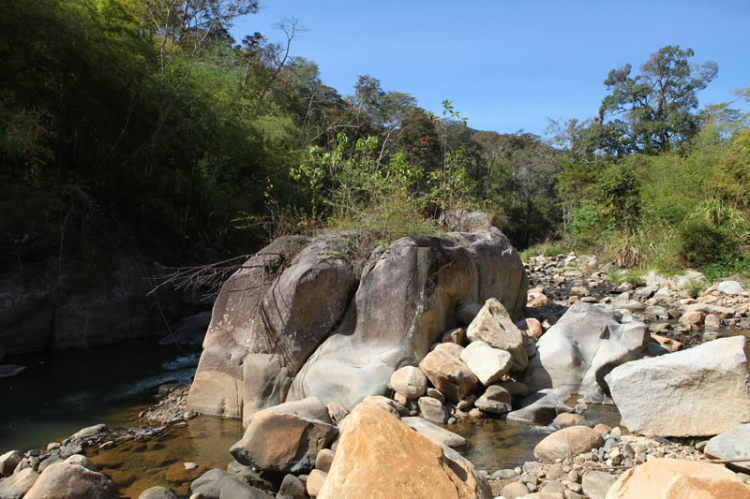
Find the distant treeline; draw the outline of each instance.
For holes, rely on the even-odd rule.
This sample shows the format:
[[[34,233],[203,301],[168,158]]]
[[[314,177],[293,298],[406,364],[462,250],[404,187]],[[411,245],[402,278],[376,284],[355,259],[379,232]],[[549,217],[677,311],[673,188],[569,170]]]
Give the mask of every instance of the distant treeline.
[[[276,234],[348,227],[375,229],[375,241],[432,229],[431,218],[445,208],[475,208],[496,212],[505,222],[505,231],[519,249],[556,238],[570,247],[607,250],[627,264],[643,264],[660,257],[665,265],[693,264],[740,268],[747,263],[750,156],[749,118],[725,103],[699,109],[696,94],[717,75],[716,64],[694,65],[691,51],[665,46],[635,72],[628,66],[611,72],[604,83],[609,91],[595,119],[550,124],[551,141],[522,131],[510,135],[477,130],[446,100],[439,116],[422,109],[410,94],[383,90],[375,77],[361,76],[351,95],[343,96],[321,81],[316,63],[289,54],[304,28],[292,18],[278,24],[285,43],[273,44],[260,32],[235,41],[227,31],[236,17],[257,12],[257,0],[3,0],[0,4],[0,222],[0,253],[20,262],[58,251],[87,258],[114,246],[136,248],[174,265],[252,251]]]

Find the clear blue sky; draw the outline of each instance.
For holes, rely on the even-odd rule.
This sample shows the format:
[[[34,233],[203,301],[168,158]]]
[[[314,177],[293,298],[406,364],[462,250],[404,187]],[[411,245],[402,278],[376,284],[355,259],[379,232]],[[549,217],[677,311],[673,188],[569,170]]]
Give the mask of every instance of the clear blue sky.
[[[456,109],[469,118],[471,128],[504,132],[523,130],[543,135],[548,118],[584,118],[595,115],[606,90],[602,83],[611,69],[630,63],[637,68],[654,52],[666,44],[693,48],[696,62],[717,61],[720,75],[699,96],[701,104],[732,101],[731,88],[750,87],[750,0],[653,0],[649,1],[573,0],[429,0],[374,1],[348,0],[263,0],[261,13],[238,20],[232,32],[236,39],[258,30],[274,42],[284,39],[272,26],[285,17],[296,17],[308,30],[293,43],[292,54],[317,62],[323,82],[337,89],[343,95],[350,94],[359,74],[369,74],[379,79],[384,89],[411,93],[422,107],[437,112],[445,98],[452,100]]]

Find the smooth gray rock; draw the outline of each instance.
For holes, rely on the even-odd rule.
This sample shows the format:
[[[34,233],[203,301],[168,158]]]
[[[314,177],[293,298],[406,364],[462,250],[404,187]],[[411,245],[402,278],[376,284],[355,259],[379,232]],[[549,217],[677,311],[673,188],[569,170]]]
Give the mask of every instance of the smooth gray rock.
[[[0,499],[22,499],[27,492],[31,489],[40,475],[31,468],[26,468],[5,479],[0,480]]]
[[[282,404],[287,394],[292,381],[292,375],[281,355],[264,353],[250,353],[245,358],[243,364],[243,424],[246,428],[254,414],[261,410]]]
[[[531,392],[547,388],[564,389],[573,394],[583,394],[595,389],[608,393],[604,377],[615,367],[626,362],[643,357],[647,351],[650,335],[645,324],[638,322],[623,324],[619,322],[621,315],[613,309],[602,305],[577,302],[569,308],[562,318],[541,337],[537,344],[537,353],[531,360],[525,375],[525,382]]]
[[[453,233],[419,239],[406,238],[396,241],[372,264],[365,268],[356,295],[339,327],[311,356],[292,384],[287,401],[314,394],[325,403],[335,400],[350,410],[368,395],[385,394],[392,372],[425,357],[433,343],[441,338],[443,332],[457,325],[456,306],[459,302],[484,302],[490,297],[497,297],[513,316],[520,316],[523,310],[528,279],[519,256],[504,235],[494,228],[473,233]]]
[[[223,480],[220,492],[219,499],[267,499],[270,497],[262,491],[245,483],[234,477],[229,477]]]
[[[249,407],[262,406],[255,399],[263,399],[264,391],[283,388],[283,379],[279,384],[257,380],[244,384],[243,362],[249,354],[276,354],[281,360],[281,366],[287,368],[286,376],[293,376],[340,320],[356,285],[355,271],[347,248],[356,244],[353,234],[330,234],[311,240],[305,237],[291,236],[279,238],[255,255],[224,283],[215,303],[211,322],[203,345],[204,349],[188,397],[188,408],[203,413],[228,417],[241,417],[244,397],[250,399]],[[272,362],[260,363],[252,372],[264,371],[264,379],[272,381],[278,365]],[[279,396],[274,402],[283,400],[283,394]]]
[[[748,366],[750,343],[743,335],[715,340],[687,350],[668,354],[656,358],[639,360],[621,365],[607,375],[606,380],[622,418],[622,424],[632,432],[649,435],[688,437],[716,435],[731,430],[739,424],[750,421],[750,370]]]
[[[91,471],[98,472],[99,470],[98,466],[95,464],[87,457],[82,455],[77,454],[72,456],[65,460],[66,463],[82,466],[87,469]]]
[[[93,426],[82,429],[77,432],[70,437],[72,439],[84,439],[93,437],[103,433],[108,433],[109,430],[106,424],[98,424]]]
[[[177,499],[177,496],[171,491],[163,487],[152,487],[145,490],[140,494],[139,499]]]
[[[467,329],[467,337],[470,342],[482,341],[490,346],[507,352],[511,355],[512,361],[511,370],[522,371],[528,366],[528,356],[524,344],[524,335],[515,324],[511,316],[502,304],[493,298],[489,298]]]
[[[191,483],[190,488],[193,494],[200,494],[206,499],[220,499],[221,490],[225,481],[233,477],[233,475],[223,470],[217,469],[212,469],[202,475]]]
[[[81,466],[67,463],[58,463],[46,468],[37,479],[34,485],[24,497],[24,499],[117,499],[119,494],[116,486],[108,477],[100,473],[91,471]]]
[[[732,295],[742,293],[744,290],[743,286],[738,282],[729,280],[730,281],[724,281],[718,284],[717,291],[725,294]]]
[[[303,482],[297,477],[291,474],[287,474],[282,481],[277,497],[280,499],[303,499],[306,495],[306,488]]]
[[[750,423],[741,424],[728,431],[714,437],[709,440],[703,452],[711,458],[723,460],[733,460],[739,458],[749,458],[744,462],[733,462],[728,466],[738,468],[746,473],[750,473]]]
[[[466,444],[466,440],[462,437],[450,431],[444,429],[424,419],[417,417],[406,417],[401,419],[402,422],[413,429],[418,433],[437,444],[455,448],[460,447]]]

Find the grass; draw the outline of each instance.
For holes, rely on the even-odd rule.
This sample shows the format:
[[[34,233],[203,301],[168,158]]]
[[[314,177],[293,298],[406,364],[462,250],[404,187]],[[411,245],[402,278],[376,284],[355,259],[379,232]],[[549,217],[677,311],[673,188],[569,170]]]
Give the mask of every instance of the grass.
[[[701,281],[693,280],[689,280],[683,288],[690,297],[694,299],[698,298],[706,287],[706,283]]]
[[[645,285],[645,280],[643,276],[643,271],[637,270],[623,271],[619,269],[613,269],[608,272],[608,280],[616,284],[627,283],[632,285],[635,287],[640,287]]]
[[[569,253],[568,250],[562,243],[558,242],[545,241],[545,242],[534,245],[520,252],[520,254],[522,261],[527,262],[529,258],[538,256],[551,257]]]

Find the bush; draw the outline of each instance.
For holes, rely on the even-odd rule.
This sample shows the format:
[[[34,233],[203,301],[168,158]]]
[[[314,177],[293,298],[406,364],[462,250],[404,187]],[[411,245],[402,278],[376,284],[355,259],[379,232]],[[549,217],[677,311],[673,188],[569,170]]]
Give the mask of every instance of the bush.
[[[701,267],[712,264],[732,262],[737,256],[737,249],[732,237],[720,228],[701,220],[693,220],[685,223],[680,229],[678,234],[680,248],[678,253],[685,264],[696,267]]]

